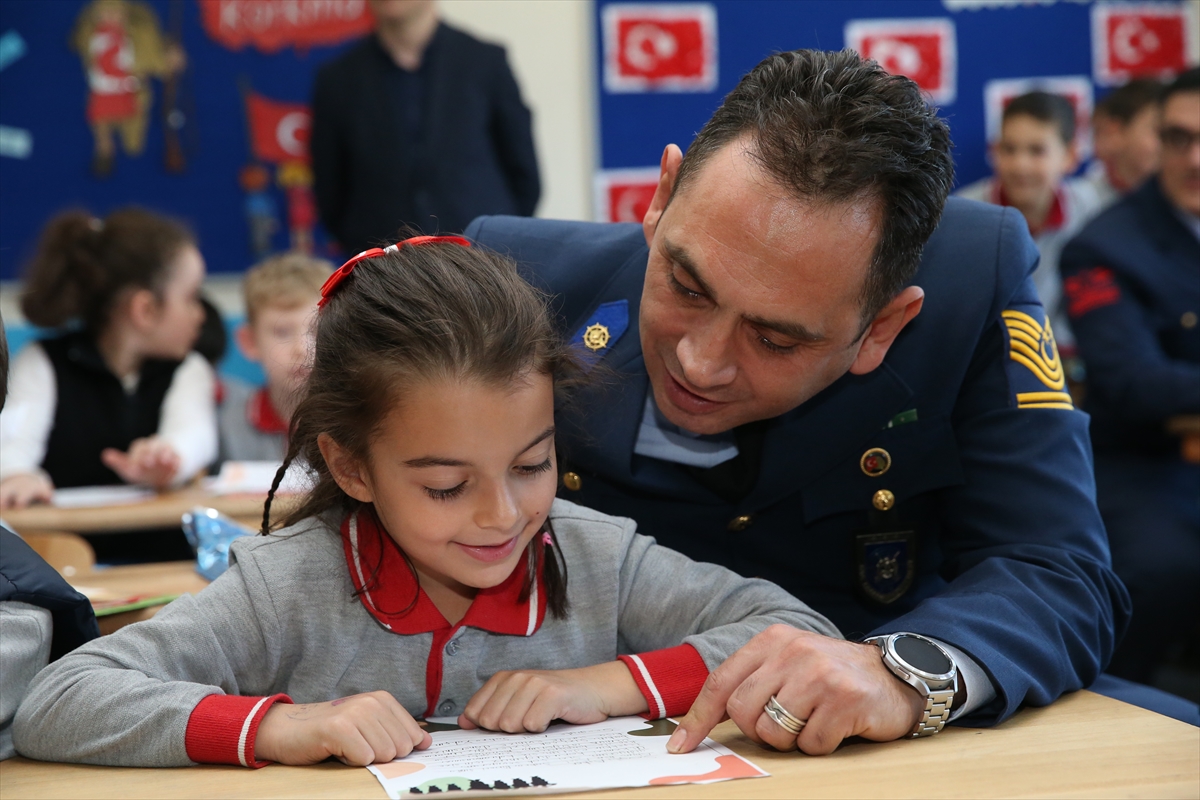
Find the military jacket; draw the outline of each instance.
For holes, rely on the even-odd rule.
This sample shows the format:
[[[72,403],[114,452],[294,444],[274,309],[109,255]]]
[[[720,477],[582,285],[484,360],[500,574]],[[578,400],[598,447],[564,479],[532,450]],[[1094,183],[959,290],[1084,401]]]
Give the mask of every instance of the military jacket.
[[[1066,389],[1051,330],[1030,278],[1038,253],[1018,212],[951,197],[913,283],[926,291],[923,311],[900,334],[880,367],[867,375],[846,374],[812,399],[767,424],[757,483],[740,502],[727,502],[699,483],[684,466],[636,455],[633,451],[649,385],[641,351],[637,313],[649,253],[640,227],[485,216],[467,228],[467,237],[514,258],[527,279],[550,294],[560,329],[607,372],[558,413],[565,497],[608,513],[633,517],[641,530],[692,557],[776,582],[832,619],[848,637],[902,630],[929,635],[962,649],[987,671],[998,696],[973,717],[983,723],[1004,719],[1023,703],[1041,705],[1092,683],[1107,662],[1130,614],[1128,595],[1112,571],[1104,528],[1097,511],[1086,415],[1074,408]]]

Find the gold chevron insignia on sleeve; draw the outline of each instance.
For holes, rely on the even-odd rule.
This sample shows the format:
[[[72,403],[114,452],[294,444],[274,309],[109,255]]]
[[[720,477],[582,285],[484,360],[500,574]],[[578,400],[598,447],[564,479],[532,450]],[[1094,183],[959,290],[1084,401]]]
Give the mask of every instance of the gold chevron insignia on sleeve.
[[[1031,316],[1019,311],[1009,309],[1003,311],[1002,315],[1009,334],[1009,354],[1011,359],[1029,369],[1047,388],[1061,391],[1065,385],[1065,376],[1049,320],[1043,325]]]
[[[1072,397],[1066,392],[1028,392],[1016,394],[1018,408],[1043,408],[1074,409]]]

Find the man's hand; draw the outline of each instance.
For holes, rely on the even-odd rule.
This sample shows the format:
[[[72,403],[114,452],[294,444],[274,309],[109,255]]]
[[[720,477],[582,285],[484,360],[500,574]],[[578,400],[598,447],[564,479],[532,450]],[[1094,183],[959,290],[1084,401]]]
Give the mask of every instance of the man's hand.
[[[314,764],[332,756],[350,766],[364,766],[374,763],[384,763],[430,746],[433,740],[389,692],[376,691],[322,703],[296,705],[277,703],[268,710],[260,723],[255,740],[256,759],[291,765]]]
[[[54,487],[51,481],[43,472],[14,474],[0,482],[0,509],[17,509],[26,507],[36,502],[47,503],[51,501]]]
[[[831,753],[847,737],[858,736],[877,741],[889,741],[910,733],[923,713],[925,702],[916,690],[896,678],[883,664],[878,647],[840,640],[776,624],[756,636],[710,675],[697,699],[667,744],[671,753],[691,752],[716,725],[728,717],[752,740],[784,751],[798,748],[811,756]],[[791,715],[808,722],[798,735],[789,733],[763,712],[772,694]]]
[[[497,673],[471,698],[459,720],[460,727],[470,729],[475,727],[510,732],[542,732],[555,718],[578,724],[599,722],[611,716],[624,716],[648,711],[647,703],[625,665],[618,660],[586,668],[539,671],[505,671]]]
[[[174,448],[166,441],[156,436],[152,436],[134,440],[126,453],[113,448],[106,448],[101,454],[102,463],[111,469],[126,483],[143,485],[158,489],[163,489],[170,485],[179,470],[181,460]]]

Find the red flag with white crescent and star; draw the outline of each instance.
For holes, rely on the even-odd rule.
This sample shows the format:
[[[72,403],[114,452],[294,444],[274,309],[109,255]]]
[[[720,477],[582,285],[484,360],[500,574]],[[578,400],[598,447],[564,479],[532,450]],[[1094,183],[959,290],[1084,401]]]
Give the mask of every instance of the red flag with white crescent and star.
[[[309,162],[308,142],[311,125],[311,110],[304,104],[279,102],[250,91],[245,94],[251,138],[251,145],[254,157],[262,161],[278,164],[297,161]]]

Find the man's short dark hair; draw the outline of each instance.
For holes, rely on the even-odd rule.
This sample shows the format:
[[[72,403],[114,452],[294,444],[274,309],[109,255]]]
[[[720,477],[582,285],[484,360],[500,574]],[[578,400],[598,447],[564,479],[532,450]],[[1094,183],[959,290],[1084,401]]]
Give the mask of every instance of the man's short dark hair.
[[[864,60],[851,50],[837,52],[798,50],[771,55],[744,77],[694,139],[682,161],[674,189],[678,193],[716,152],[742,136],[749,137],[748,153],[765,172],[799,199],[833,203],[851,202],[864,197],[880,200],[882,231],[862,293],[864,327],[915,275],[925,243],[936,227],[953,181],[950,132],[910,79],[889,74],[874,61]]]
[[[1033,91],[1015,98],[1005,107],[1002,117],[1002,123],[1006,123],[1012,118],[1018,116],[1027,116],[1046,124],[1054,125],[1060,138],[1064,144],[1069,145],[1074,141],[1076,126],[1075,110],[1070,100],[1061,95],[1040,91]]]
[[[1163,86],[1157,79],[1134,79],[1113,90],[1097,103],[1094,113],[1095,117],[1106,116],[1127,125],[1146,108],[1157,104],[1163,92]]]
[[[1200,67],[1193,67],[1179,74],[1163,91],[1161,97],[1161,103],[1165,106],[1169,98],[1176,93],[1200,91]]]

